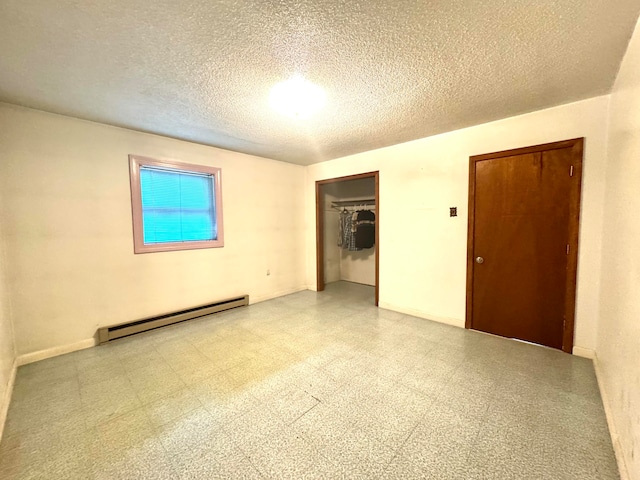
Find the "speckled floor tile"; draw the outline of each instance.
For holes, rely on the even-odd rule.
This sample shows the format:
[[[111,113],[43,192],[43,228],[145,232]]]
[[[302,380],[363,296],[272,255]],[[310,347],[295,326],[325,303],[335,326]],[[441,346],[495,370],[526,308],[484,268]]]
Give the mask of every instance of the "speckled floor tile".
[[[302,292],[116,341],[108,344],[20,367],[0,449],[0,478],[9,480],[149,478],[166,479],[373,479],[525,479],[582,480],[619,478],[592,362],[555,351],[374,308],[372,287],[339,282],[327,285],[325,292]]]
[[[274,436],[267,442],[257,441],[243,444],[241,448],[251,463],[265,478],[311,478],[315,469],[319,466],[327,463],[327,459],[322,456],[319,449],[302,437],[288,430],[285,430]]]
[[[174,371],[168,365],[152,363],[146,367],[128,373],[127,376],[131,383],[135,392],[142,403],[147,404],[152,403],[186,387],[186,385]]]
[[[194,480],[209,479],[224,480],[231,479],[256,480],[264,478],[242,452],[236,449],[219,448],[208,446],[199,448],[183,456],[175,456],[171,458],[172,463],[181,480]],[[227,439],[219,443],[231,442]]]
[[[278,414],[286,424],[290,424],[294,422],[318,404],[319,400],[312,395],[297,387],[293,387],[280,392],[271,398],[264,400],[268,407]]]
[[[126,376],[122,376],[82,387],[80,391],[85,419],[89,427],[94,426],[136,409],[142,405],[132,385]]]
[[[321,446],[332,442],[347,432],[353,425],[340,414],[338,410],[320,403],[315,407],[296,420],[289,428],[314,444]]]
[[[202,404],[193,392],[186,387],[173,393],[168,396],[149,404],[144,407],[147,415],[154,426],[161,426],[166,424],[197,409],[202,407]]]

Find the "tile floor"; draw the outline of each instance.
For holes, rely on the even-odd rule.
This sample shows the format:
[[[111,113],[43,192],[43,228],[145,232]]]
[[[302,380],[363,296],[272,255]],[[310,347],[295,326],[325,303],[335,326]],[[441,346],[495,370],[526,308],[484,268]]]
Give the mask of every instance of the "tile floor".
[[[373,307],[373,288],[339,281],[322,293],[302,292],[21,367],[18,374],[0,453],[0,479],[249,479],[253,478],[526,479],[614,479],[619,477],[591,362],[561,352],[485,335]]]

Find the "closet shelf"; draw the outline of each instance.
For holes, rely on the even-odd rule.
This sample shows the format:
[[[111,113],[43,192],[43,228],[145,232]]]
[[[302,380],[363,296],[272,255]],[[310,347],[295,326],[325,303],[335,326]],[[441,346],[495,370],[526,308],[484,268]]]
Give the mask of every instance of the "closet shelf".
[[[376,206],[375,198],[361,198],[357,199],[353,199],[336,201],[331,201],[331,207],[338,209],[342,207],[353,206]]]

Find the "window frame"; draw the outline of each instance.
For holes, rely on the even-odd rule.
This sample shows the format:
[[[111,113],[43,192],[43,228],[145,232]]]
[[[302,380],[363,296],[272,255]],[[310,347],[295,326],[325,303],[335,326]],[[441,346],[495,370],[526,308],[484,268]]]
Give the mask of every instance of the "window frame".
[[[134,248],[134,254],[213,248],[224,247],[223,212],[222,208],[221,179],[221,168],[186,163],[169,160],[159,160],[137,155],[129,155],[132,215]],[[157,243],[149,244],[144,244],[144,234],[140,171],[141,167],[157,167],[178,172],[209,174],[213,176],[214,201],[216,215],[217,239],[213,240]]]

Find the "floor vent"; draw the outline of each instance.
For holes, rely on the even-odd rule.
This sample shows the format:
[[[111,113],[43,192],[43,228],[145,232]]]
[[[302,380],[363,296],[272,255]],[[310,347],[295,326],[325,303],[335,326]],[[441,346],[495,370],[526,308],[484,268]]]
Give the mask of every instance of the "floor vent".
[[[98,329],[98,338],[99,344],[103,344],[113,340],[180,322],[230,309],[249,305],[249,296],[245,295],[228,299],[175,312],[111,326]]]

